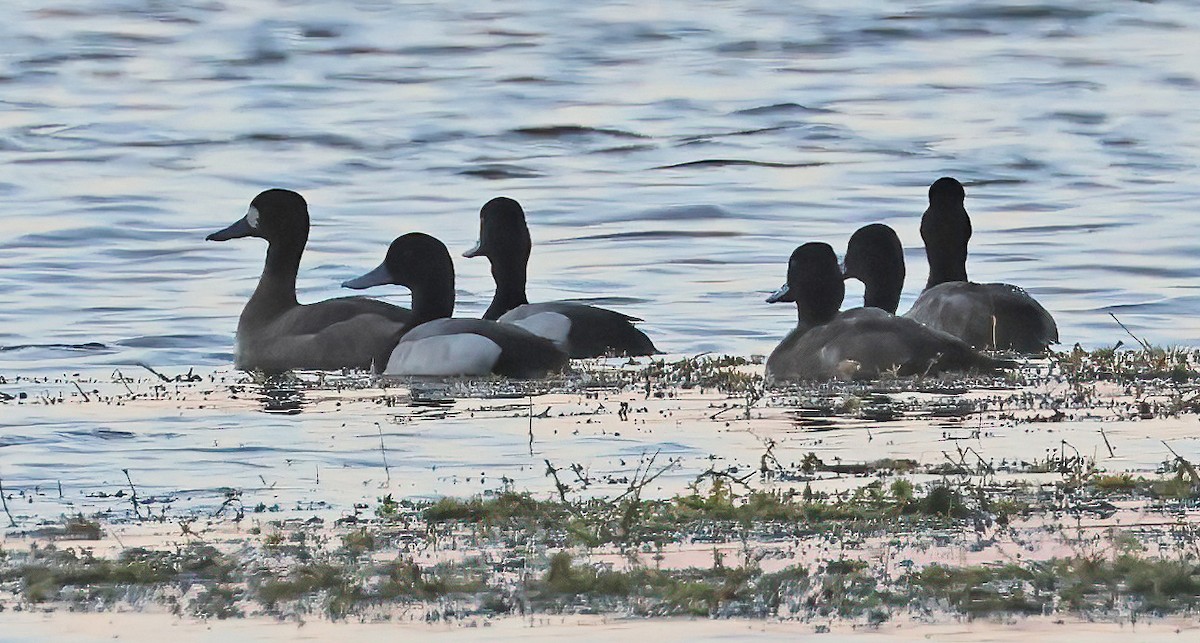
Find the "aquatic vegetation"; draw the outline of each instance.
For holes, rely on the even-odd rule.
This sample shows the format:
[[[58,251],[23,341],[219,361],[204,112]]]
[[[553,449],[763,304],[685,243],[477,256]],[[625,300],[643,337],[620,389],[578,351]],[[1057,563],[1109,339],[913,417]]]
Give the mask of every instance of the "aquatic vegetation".
[[[549,613],[601,610],[640,616],[740,616],[808,619],[832,617],[878,623],[921,610],[946,609],[968,615],[1077,613],[1098,615],[1127,612],[1167,615],[1200,606],[1200,565],[1194,557],[1162,558],[1131,551],[1114,538],[1115,556],[1084,555],[993,565],[954,566],[939,562],[894,575],[865,559],[839,558],[814,566],[790,565],[769,573],[752,559],[730,567],[717,552],[708,567],[664,568],[635,564],[622,569],[595,563],[560,549],[542,559],[490,562],[477,558],[425,566],[403,555],[387,561],[354,563],[329,559],[292,566],[278,574],[252,564],[219,564],[211,553],[128,552],[113,562],[61,550],[41,551],[23,565],[6,569],[2,580],[21,579],[23,600],[34,603],[63,598],[93,609],[116,601],[153,596],[179,610],[185,609],[171,588],[198,583],[203,587],[185,606],[189,614],[209,618],[242,617],[258,609],[283,617],[319,613],[335,620],[393,605],[416,606],[427,614],[452,600],[460,614],[505,614],[519,610]]]
[[[345,401],[389,414],[370,427],[342,426],[371,442],[358,466],[380,492],[338,504],[320,496],[297,503],[219,482],[210,506],[181,510],[172,492],[148,494],[139,471],[120,470],[115,483],[84,496],[110,509],[93,515],[73,514],[35,525],[20,509],[47,492],[26,488],[9,493],[12,530],[0,554],[0,607],[99,610],[158,603],[175,613],[211,618],[443,619],[528,614],[600,613],[636,616],[765,617],[803,621],[839,619],[870,625],[931,615],[1073,614],[1083,618],[1123,618],[1132,614],[1183,614],[1196,609],[1200,472],[1174,439],[1154,444],[1138,470],[1107,470],[1130,441],[1132,422],[1162,422],[1182,432],[1177,418],[1199,411],[1190,352],[1142,350],[1072,351],[1026,365],[1008,376],[977,379],[888,377],[874,382],[823,382],[768,389],[751,360],[710,356],[682,360],[584,361],[574,373],[537,383],[487,379],[394,384],[357,374],[294,374],[203,384],[203,399],[255,400],[266,413],[338,412]],[[522,489],[508,476],[487,471],[488,485],[460,495],[419,499],[394,496],[396,460],[388,451],[398,438],[384,427],[446,420],[507,420],[521,431],[504,439],[523,448],[528,426],[529,472],[545,481]],[[664,445],[691,431],[718,433],[708,457],[682,458],[659,449],[619,457],[621,468],[598,473],[591,463],[547,440],[568,431],[594,441],[641,432]],[[128,548],[112,542],[132,526],[171,531],[154,546]],[[883,447],[861,453],[827,446],[828,439]],[[1015,549],[1032,555],[998,564],[986,562]],[[743,442],[737,454],[721,452],[726,434]],[[1011,445],[1002,457],[993,450],[998,433]],[[1035,453],[1020,451],[1026,435],[1039,439]],[[893,439],[913,441],[902,452],[889,450]],[[109,400],[90,387],[87,404]],[[114,385],[139,398],[124,377]],[[320,490],[323,469],[308,479]],[[275,480],[261,479],[273,496]]]
[[[1200,567],[1195,560],[1152,558],[1124,553],[1112,559],[1079,556],[1029,564],[1012,563],[994,566],[951,567],[933,564],[907,578],[912,597],[941,600],[966,614],[1016,613],[1049,613],[1065,606],[1066,610],[1103,612],[1121,609],[1158,613],[1188,609],[1200,604]]]
[[[138,547],[124,549],[116,559],[97,558],[91,550],[50,546],[42,548],[36,546],[21,556],[19,566],[7,567],[0,571],[0,580],[19,581],[22,595],[28,602],[37,603],[69,597],[69,592],[76,592],[75,601],[110,601],[125,595],[131,587],[160,585],[166,583],[227,582],[234,569],[233,559],[206,545],[192,545],[172,551],[151,550]]]
[[[1067,378],[1079,382],[1106,381],[1133,382],[1137,381],[1164,380],[1179,384],[1200,380],[1200,350],[1183,347],[1156,347],[1144,342],[1136,349],[1123,349],[1123,342],[1118,342],[1112,347],[1087,351],[1077,344],[1069,350],[1051,354],[1051,359],[1056,368]]]

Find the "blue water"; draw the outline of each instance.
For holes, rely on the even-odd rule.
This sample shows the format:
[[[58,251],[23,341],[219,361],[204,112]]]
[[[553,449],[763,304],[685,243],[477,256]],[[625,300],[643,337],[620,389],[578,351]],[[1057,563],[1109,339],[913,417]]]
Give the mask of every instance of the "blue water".
[[[265,248],[258,240],[206,244],[204,235],[239,218],[256,192],[275,185],[300,190],[309,200],[314,226],[299,282],[302,302],[340,295],[338,282],[378,263],[390,238],[414,229],[434,233],[456,251],[474,243],[479,205],[497,194],[513,196],[526,206],[536,243],[529,292],[534,299],[594,298],[645,319],[648,332],[669,352],[766,353],[793,322],[794,312],[761,301],[783,278],[786,256],[800,242],[825,239],[839,249],[858,225],[881,220],[897,228],[908,249],[907,306],[925,279],[918,225],[928,183],[946,173],[964,180],[976,231],[969,268],[973,279],[1025,285],[1057,316],[1066,344],[1104,345],[1126,338],[1108,312],[1154,343],[1196,344],[1200,331],[1200,240],[1191,229],[1200,192],[1200,16],[1189,2],[773,2],[622,3],[591,7],[549,2],[173,2],[104,0],[5,4],[0,9],[0,164],[0,346],[101,342],[109,351],[0,350],[0,368],[10,372],[132,363],[213,367],[230,362],[236,316],[255,285]],[[458,259],[460,314],[479,315],[491,294],[486,262]],[[404,302],[399,289],[378,294]]]

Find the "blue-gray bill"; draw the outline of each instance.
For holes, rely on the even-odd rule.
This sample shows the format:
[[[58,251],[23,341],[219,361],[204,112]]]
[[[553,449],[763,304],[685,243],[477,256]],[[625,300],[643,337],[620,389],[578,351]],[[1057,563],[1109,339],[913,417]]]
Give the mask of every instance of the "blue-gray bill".
[[[766,300],[767,303],[787,302],[793,302],[795,301],[794,297],[790,296],[789,287],[786,283],[769,296]]]
[[[243,217],[231,225],[217,232],[212,233],[205,238],[209,241],[222,241],[250,236],[254,235],[254,230],[245,217]]]
[[[346,288],[355,289],[364,289],[375,286],[390,284],[392,281],[389,272],[384,264],[380,264],[379,266],[369,272],[357,277],[343,282],[342,286]]]
[[[464,252],[462,256],[466,258],[473,258],[480,255],[482,247],[482,238],[478,240],[474,247]]]

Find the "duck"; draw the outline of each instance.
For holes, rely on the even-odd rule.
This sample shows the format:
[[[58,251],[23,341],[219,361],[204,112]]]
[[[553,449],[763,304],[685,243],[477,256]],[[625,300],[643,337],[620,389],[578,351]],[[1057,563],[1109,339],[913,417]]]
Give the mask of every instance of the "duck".
[[[844,276],[832,247],[825,243],[811,242],[797,247],[789,259],[786,284],[766,299],[768,303],[795,302],[798,310],[798,324],[771,353],[766,362],[767,382],[873,378],[885,373],[900,375],[931,375],[947,371],[996,370],[1000,363],[975,351],[964,342],[946,333],[929,328],[913,320],[896,316],[880,308],[862,307],[839,312],[845,296]]]
[[[488,258],[496,288],[494,296],[482,318],[508,323],[521,322],[528,328],[554,341],[564,348],[572,359],[611,356],[641,356],[661,354],[648,336],[633,325],[642,319],[604,308],[578,303],[561,301],[530,304],[526,295],[527,268],[532,244],[524,210],[516,200],[506,197],[496,197],[487,202],[480,210],[480,234],[477,244],[462,255],[468,258],[483,256]]]
[[[382,370],[385,375],[441,377],[497,375],[525,379],[539,378],[564,369],[568,363],[568,355],[555,343],[518,325],[493,320],[452,317],[455,302],[454,267],[448,250],[440,240],[424,233],[414,232],[397,237],[390,245],[383,263],[373,270],[341,284],[346,288],[360,289],[389,284],[404,286],[412,292],[412,318],[410,324],[395,340]]]
[[[1042,354],[1059,341],[1058,328],[1052,315],[1022,288],[1004,283],[977,283],[969,281],[966,268],[968,242],[972,234],[971,222],[965,207],[965,189],[959,181],[951,177],[941,177],[929,187],[929,205],[922,217],[920,227],[930,271],[925,289],[905,316],[960,338],[975,348],[1005,350],[1026,354]]]
[[[307,203],[299,193],[284,189],[269,189],[257,195],[242,218],[224,229],[206,236],[208,241],[223,241],[247,237],[263,238],[268,244],[264,268],[256,288],[240,315],[236,331],[235,366],[240,369],[276,373],[294,369],[336,370],[345,368],[369,369],[382,351],[394,344],[394,338],[410,321],[412,313],[408,309],[365,297],[340,297],[309,304],[298,304],[295,285],[300,261],[308,239],[310,223]]]

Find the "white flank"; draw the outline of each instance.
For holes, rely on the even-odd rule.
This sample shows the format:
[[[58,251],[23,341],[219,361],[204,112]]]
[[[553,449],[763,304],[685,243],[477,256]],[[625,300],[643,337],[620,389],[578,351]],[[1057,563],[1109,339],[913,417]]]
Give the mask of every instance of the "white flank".
[[[414,341],[401,340],[390,356],[385,373],[392,375],[431,376],[485,375],[491,373],[502,351],[500,346],[486,337],[467,333],[422,338]]]
[[[519,319],[508,318],[520,309],[519,307],[500,317],[498,321],[518,326],[531,333],[552,341],[561,349],[566,350],[567,339],[571,326],[571,320],[563,314],[554,312],[541,312]]]

